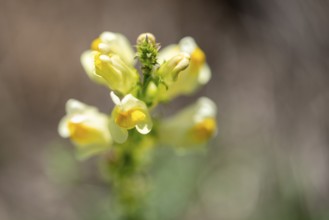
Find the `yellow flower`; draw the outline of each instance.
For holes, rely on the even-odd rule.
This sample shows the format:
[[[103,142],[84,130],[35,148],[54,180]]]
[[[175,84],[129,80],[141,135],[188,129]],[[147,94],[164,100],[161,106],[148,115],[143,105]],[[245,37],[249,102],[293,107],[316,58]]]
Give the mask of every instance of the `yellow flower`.
[[[215,136],[217,131],[216,114],[217,111],[215,103],[206,97],[203,97],[198,99],[196,103],[192,105],[187,107],[177,114],[161,121],[159,130],[160,140],[164,143],[175,147],[182,148],[193,148],[202,146],[207,143],[208,140]]]
[[[64,138],[70,138],[77,148],[77,153],[79,158],[83,159],[101,152],[107,150],[111,147],[113,141],[108,127],[108,118],[105,114],[101,113],[94,107],[92,107],[73,99],[69,99],[66,104],[66,115],[61,120],[59,124],[58,131],[60,135]]]
[[[151,131],[153,124],[146,105],[144,102],[134,97],[133,95],[129,94],[123,97],[121,101],[118,96],[116,96],[114,92],[111,92],[111,97],[113,101],[116,105],[112,112],[112,116],[110,122],[110,128],[113,138],[116,142],[121,143],[125,142],[128,136],[128,129],[136,128],[139,133],[143,134],[147,134]]]
[[[139,76],[136,69],[124,63],[118,55],[105,55],[100,53],[96,53],[94,57],[95,73],[98,76],[102,78],[110,89],[118,92],[123,95],[127,94],[132,91],[135,87],[139,80]]]
[[[106,55],[96,51],[92,51],[90,52],[85,52],[82,56],[84,66],[88,76],[94,81],[98,83],[106,86],[110,89],[118,92],[124,95],[130,92],[134,89],[139,80],[139,76],[137,71],[134,67],[127,64],[116,54]]]
[[[138,80],[138,75],[136,71],[133,66],[134,64],[134,58],[135,54],[127,38],[122,35],[118,33],[107,32],[103,32],[98,38],[93,41],[91,45],[91,49],[84,52],[81,56],[81,63],[89,78],[95,82],[109,87],[112,89],[113,84],[119,83],[124,84],[125,88],[115,91],[123,92],[119,90],[127,90],[127,87],[131,86],[134,82]],[[109,75],[113,72],[113,67],[116,74],[118,71],[123,76],[123,81],[119,82],[108,81]],[[114,63],[111,71],[106,68],[108,71],[97,72],[102,66],[104,59],[105,63],[110,60]],[[121,85],[116,85],[115,88],[121,87]],[[111,78],[118,78],[117,74],[115,76]],[[127,78],[133,78],[127,81]],[[96,62],[98,65],[97,67]],[[104,70],[104,64],[103,67]]]
[[[167,89],[162,89],[164,95],[162,99],[165,101],[172,99],[179,95],[184,94],[189,94],[193,92],[200,86],[206,84],[210,80],[211,74],[210,68],[206,62],[206,57],[204,53],[198,46],[192,37],[185,37],[180,41],[178,45],[171,45],[163,49],[159,54],[158,60],[160,64],[170,59],[179,53],[184,52],[190,55],[190,62],[188,68],[178,74],[177,80],[172,86]]]
[[[88,77],[93,81],[99,84],[101,84],[107,86],[107,84],[105,80],[100,76],[95,73],[95,56],[99,54],[99,52],[98,51],[94,51],[88,50],[89,51],[85,51],[81,56],[81,63]]]

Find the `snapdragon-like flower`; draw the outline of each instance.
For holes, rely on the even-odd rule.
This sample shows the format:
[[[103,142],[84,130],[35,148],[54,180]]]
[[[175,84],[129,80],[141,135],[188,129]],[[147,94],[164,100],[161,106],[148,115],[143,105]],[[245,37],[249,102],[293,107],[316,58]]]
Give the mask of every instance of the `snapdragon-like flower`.
[[[112,55],[105,55],[100,53],[96,53],[94,57],[95,74],[100,77],[105,81],[107,86],[112,90],[124,95],[127,94],[133,90],[137,84],[139,79],[139,76],[136,69],[124,63],[119,56],[114,54]]]
[[[71,140],[77,148],[78,157],[83,159],[101,152],[107,150],[111,147],[113,141],[109,131],[108,122],[108,118],[105,114],[101,113],[94,107],[89,106],[83,103],[73,99],[69,99],[66,104],[66,115],[61,120],[59,124],[58,131],[60,135],[64,138],[70,138]]]
[[[111,97],[116,106],[114,108],[112,112],[112,117],[110,123],[110,129],[114,139],[116,142],[121,143],[125,142],[128,137],[128,130],[131,129],[136,128],[139,133],[143,134],[147,134],[151,131],[153,124],[147,107],[145,103],[137,98],[130,94],[126,95],[121,99],[113,92],[111,92]]]
[[[203,97],[198,99],[196,103],[184,109],[180,112],[175,115],[168,118],[162,120],[160,124],[159,133],[161,141],[166,144],[180,148],[185,148],[185,149],[198,147],[202,146],[207,143],[207,141],[215,135],[217,131],[216,118],[216,113],[217,111],[215,103],[208,98]]]
[[[84,52],[81,56],[81,62],[89,78],[95,82],[109,87],[111,89],[123,94],[127,94],[137,83],[139,76],[136,69],[133,67],[134,63],[134,52],[128,40],[121,34],[109,32],[103,32],[99,37],[92,42],[91,49]]]
[[[163,49],[159,54],[158,59],[160,64],[164,63],[169,60],[176,55],[182,52],[186,53],[190,55],[190,60],[188,68],[178,74],[176,82],[172,84],[172,86],[166,89],[167,90],[162,89],[162,93],[164,94],[162,99],[166,101],[176,97],[177,96],[183,94],[189,94],[193,92],[200,86],[206,84],[209,80],[211,76],[211,72],[209,67],[206,61],[206,57],[203,51],[198,46],[192,37],[185,37],[180,41],[178,45],[171,45]]]

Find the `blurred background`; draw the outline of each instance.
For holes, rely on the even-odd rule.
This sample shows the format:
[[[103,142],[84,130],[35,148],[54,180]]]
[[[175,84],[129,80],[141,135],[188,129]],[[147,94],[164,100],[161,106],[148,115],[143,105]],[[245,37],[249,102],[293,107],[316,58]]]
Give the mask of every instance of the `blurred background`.
[[[329,220],[329,114],[329,2],[324,0],[166,0],[156,1],[56,0],[0,0],[0,220],[110,220],[111,210],[110,190],[97,171],[97,159],[92,159],[82,163],[75,160],[72,147],[69,141],[60,139],[57,133],[58,122],[65,113],[64,105],[67,99],[74,98],[98,107],[106,113],[113,107],[107,89],[95,84],[88,79],[80,64],[80,54],[89,47],[91,41],[105,30],[125,34],[132,43],[141,32],[152,32],[163,46],[178,42],[183,36],[193,36],[199,45],[204,50],[213,73],[212,80],[194,96],[178,98],[173,104],[165,107],[163,111],[172,112],[194,101],[198,96],[205,95],[217,102],[219,112],[218,119],[219,135],[211,142],[207,153],[176,156],[170,151],[159,152],[154,177],[157,186],[152,199],[152,210],[163,220],[185,219],[192,220]]]

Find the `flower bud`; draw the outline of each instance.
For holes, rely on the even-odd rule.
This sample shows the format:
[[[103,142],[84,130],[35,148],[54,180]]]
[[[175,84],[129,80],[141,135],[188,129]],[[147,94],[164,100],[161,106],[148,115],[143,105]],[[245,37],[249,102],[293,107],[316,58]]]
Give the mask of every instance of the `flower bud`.
[[[170,86],[174,81],[176,81],[178,76],[180,72],[184,70],[188,67],[190,62],[190,58],[189,54],[183,52],[173,57],[168,61],[163,63],[160,67],[156,73],[157,74],[159,75],[166,85]]]
[[[154,46],[156,43],[156,41],[155,36],[151,33],[143,33],[138,36],[137,41],[136,43],[139,44],[144,43],[146,41],[153,44]]]
[[[143,75],[149,75],[153,69],[157,64],[157,58],[159,46],[156,42],[155,39],[154,35],[150,33],[142,33],[137,39],[137,43],[136,47],[137,51],[136,56],[140,62]]]

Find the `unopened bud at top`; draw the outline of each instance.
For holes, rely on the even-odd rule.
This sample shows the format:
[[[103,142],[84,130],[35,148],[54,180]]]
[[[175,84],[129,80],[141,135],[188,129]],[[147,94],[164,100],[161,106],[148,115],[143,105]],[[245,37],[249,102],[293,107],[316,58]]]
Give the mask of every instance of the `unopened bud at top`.
[[[154,45],[156,44],[156,40],[154,35],[151,33],[143,33],[139,35],[137,39],[137,44],[140,44],[146,41],[153,44]]]

